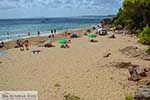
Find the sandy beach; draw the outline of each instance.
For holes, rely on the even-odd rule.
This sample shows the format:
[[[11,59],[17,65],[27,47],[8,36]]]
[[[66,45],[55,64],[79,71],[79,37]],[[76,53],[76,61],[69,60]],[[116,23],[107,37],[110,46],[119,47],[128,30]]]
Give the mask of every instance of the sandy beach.
[[[39,92],[39,100],[63,100],[64,96],[68,94],[74,95],[79,97],[83,100],[125,100],[125,96],[129,94],[133,94],[137,90],[138,86],[135,82],[128,81],[129,74],[127,69],[121,69],[113,67],[110,63],[119,61],[132,62],[133,64],[137,64],[143,66],[150,66],[150,62],[148,62],[138,58],[133,58],[122,54],[119,50],[124,48],[128,46],[136,46],[139,48],[144,49],[148,47],[137,43],[138,39],[136,37],[116,35],[116,39],[111,39],[106,36],[99,36],[95,39],[99,41],[95,43],[90,43],[87,36],[83,36],[77,39],[73,39],[70,48],[66,49],[60,48],[60,43],[54,42],[55,48],[43,48],[36,45],[31,46],[30,51],[21,51],[17,48],[12,48],[4,51],[8,52],[8,56],[0,58],[1,63],[0,66],[0,90],[35,90]],[[37,49],[42,51],[38,54],[32,54],[31,50],[37,50]],[[107,58],[102,57],[108,52],[112,54]]]

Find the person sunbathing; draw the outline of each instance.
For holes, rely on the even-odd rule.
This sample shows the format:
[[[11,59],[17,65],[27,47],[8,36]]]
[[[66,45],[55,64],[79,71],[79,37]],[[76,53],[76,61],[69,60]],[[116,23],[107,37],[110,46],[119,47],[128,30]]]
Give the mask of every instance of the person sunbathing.
[[[41,47],[45,47],[50,48],[51,47],[55,47],[52,43],[52,41],[50,40],[48,40],[44,42],[41,46]]]
[[[70,46],[67,44],[65,44],[65,48],[69,48]]]
[[[54,47],[54,44],[53,46],[50,42],[50,44],[45,44],[44,47],[51,48],[49,47]]]
[[[99,42],[97,40],[91,39],[90,42]]]
[[[64,48],[65,48],[65,45],[63,44],[59,47]]]
[[[61,48],[68,48],[71,47],[67,44],[63,44],[62,43]]]

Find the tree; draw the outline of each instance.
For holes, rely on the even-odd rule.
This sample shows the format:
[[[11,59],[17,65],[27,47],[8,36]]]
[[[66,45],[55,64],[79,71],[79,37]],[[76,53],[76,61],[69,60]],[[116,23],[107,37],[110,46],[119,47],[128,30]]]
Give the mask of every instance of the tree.
[[[114,19],[113,23],[116,24],[120,24],[125,26],[129,29],[140,29],[142,30],[146,25],[150,26],[150,0],[124,0],[122,8],[120,8],[116,18]]]

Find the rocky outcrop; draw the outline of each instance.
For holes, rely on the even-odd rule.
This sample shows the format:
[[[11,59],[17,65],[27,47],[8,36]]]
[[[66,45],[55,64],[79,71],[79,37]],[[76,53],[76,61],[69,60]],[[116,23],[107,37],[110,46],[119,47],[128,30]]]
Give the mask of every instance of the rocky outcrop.
[[[120,49],[120,51],[121,53],[130,57],[138,57],[144,60],[149,61],[150,61],[150,54],[147,53],[143,50],[137,47],[133,46],[130,46],[126,47],[122,49]]]
[[[139,88],[137,92],[135,92],[134,100],[150,100],[150,86],[143,86]]]
[[[147,75],[146,74],[146,70],[145,72],[144,68],[140,68],[139,66],[133,66],[129,68],[128,68],[130,75],[131,76],[127,79],[134,81],[139,81],[142,77],[146,77]]]
[[[137,47],[133,46],[129,46],[127,47],[126,47],[122,49],[120,49],[120,51],[121,53],[131,57],[140,57],[144,54],[143,50],[142,50]]]

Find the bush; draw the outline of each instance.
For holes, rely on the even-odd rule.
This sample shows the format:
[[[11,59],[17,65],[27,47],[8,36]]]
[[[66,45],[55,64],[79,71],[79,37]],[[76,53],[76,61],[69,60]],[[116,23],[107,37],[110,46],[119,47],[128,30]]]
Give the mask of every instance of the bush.
[[[150,44],[150,27],[148,26],[146,27],[144,27],[144,29],[140,34],[139,39],[140,37],[140,42],[144,44]]]
[[[66,95],[65,95],[63,100],[81,100],[80,97],[68,94]],[[82,98],[82,100],[83,100],[83,99]]]
[[[134,97],[131,95],[127,95],[129,96],[126,96],[125,100],[134,100]]]

